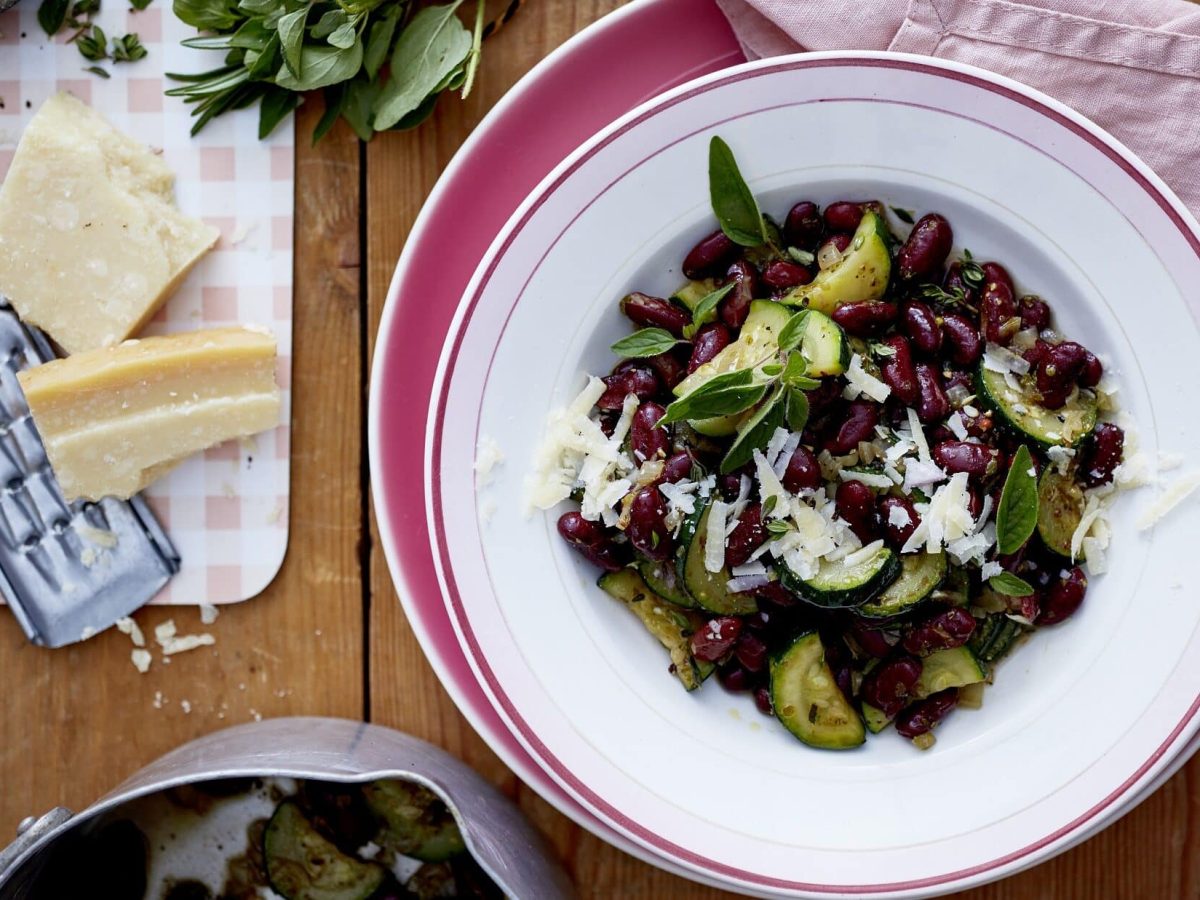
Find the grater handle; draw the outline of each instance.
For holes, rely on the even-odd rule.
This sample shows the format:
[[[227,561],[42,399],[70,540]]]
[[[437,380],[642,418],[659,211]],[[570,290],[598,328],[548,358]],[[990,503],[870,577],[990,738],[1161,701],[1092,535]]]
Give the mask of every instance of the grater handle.
[[[17,838],[0,852],[0,884],[5,883],[17,865],[24,861],[27,852],[46,835],[62,826],[73,817],[73,813],[65,807],[57,807],[39,817],[27,817],[17,826]]]

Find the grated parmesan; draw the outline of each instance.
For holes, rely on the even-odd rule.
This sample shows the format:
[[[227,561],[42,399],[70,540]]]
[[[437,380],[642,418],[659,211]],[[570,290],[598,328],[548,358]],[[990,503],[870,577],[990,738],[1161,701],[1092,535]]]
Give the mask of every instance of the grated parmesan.
[[[726,528],[726,523],[728,506],[723,500],[714,500],[710,506],[708,512],[705,548],[705,567],[708,572],[717,573],[724,569]]]
[[[477,444],[474,468],[478,487],[484,487],[490,484],[493,479],[495,467],[503,462],[504,455],[495,439],[488,435],[481,435]]]
[[[138,672],[144,674],[149,670],[152,660],[152,656],[150,652],[143,648],[139,647],[131,650],[131,661]]]
[[[1166,487],[1163,491],[1138,519],[1137,526],[1139,530],[1145,530],[1152,527],[1174,509],[1190,497],[1200,486],[1200,472],[1192,472],[1182,476]]]
[[[851,400],[864,395],[877,402],[884,402],[891,395],[891,388],[885,383],[864,370],[862,366],[862,357],[856,353],[852,357],[849,365],[845,373],[847,384],[843,391],[843,395],[845,399]]]
[[[932,462],[929,445],[917,412],[909,407],[906,412],[912,440],[916,447],[919,461],[927,463]]]

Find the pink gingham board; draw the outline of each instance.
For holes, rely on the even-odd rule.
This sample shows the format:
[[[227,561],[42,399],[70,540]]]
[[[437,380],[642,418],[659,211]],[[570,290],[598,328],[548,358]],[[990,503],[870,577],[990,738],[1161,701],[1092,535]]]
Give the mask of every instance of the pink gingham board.
[[[182,556],[182,570],[153,602],[170,604],[231,603],[254,597],[273,579],[283,561],[288,537],[293,235],[293,125],[285,121],[267,141],[257,140],[257,110],[242,111],[216,119],[198,137],[190,137],[189,108],[176,98],[164,97],[165,71],[197,72],[219,63],[221,55],[182,48],[179,41],[196,33],[172,16],[169,0],[157,0],[142,13],[108,0],[95,20],[110,36],[137,32],[149,54],[137,63],[101,64],[112,76],[106,80],[83,70],[89,64],[72,44],[48,39],[36,21],[37,0],[26,0],[0,16],[0,177],[7,171],[23,127],[46,98],[59,90],[71,91],[123,131],[161,151],[176,176],[176,199],[181,209],[219,227],[222,239],[147,327],[146,334],[187,331],[205,327],[252,323],[268,326],[278,340],[278,377],[283,399],[280,427],[242,442],[230,442],[188,460],[145,492]]]

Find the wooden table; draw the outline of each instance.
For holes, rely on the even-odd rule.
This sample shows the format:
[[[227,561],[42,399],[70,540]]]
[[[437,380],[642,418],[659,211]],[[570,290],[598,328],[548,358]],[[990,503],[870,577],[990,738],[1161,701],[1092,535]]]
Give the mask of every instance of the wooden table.
[[[513,797],[547,837],[586,898],[731,897],[676,878],[611,848],[567,820],[515,778],[477,736],[441,687],[412,634],[390,581],[371,514],[364,433],[370,353],[388,283],[412,221],[446,163],[481,117],[522,74],[561,42],[622,2],[618,0],[532,0],[487,47],[477,89],[467,102],[443,101],[432,119],[415,132],[383,135],[364,147],[341,126],[314,149],[307,138],[321,111],[319,100],[304,104],[297,126],[296,266],[291,545],[281,573],[263,595],[224,610],[215,624],[216,646],[180,655],[140,676],[129,662],[129,640],[114,630],[68,650],[48,651],[29,646],[11,616],[0,614],[0,679],[6,694],[0,709],[0,836],[6,841],[22,817],[60,804],[79,810],[149,760],[196,736],[252,718],[304,714],[360,718],[394,727],[434,742],[469,763]],[[962,895],[974,898],[1200,898],[1200,763],[1198,759],[1119,823],[1074,851],[1005,882]],[[196,610],[154,608],[137,614],[143,630],[173,616],[183,632],[201,629]],[[1015,759],[1003,777],[1019,778],[1037,759]]]

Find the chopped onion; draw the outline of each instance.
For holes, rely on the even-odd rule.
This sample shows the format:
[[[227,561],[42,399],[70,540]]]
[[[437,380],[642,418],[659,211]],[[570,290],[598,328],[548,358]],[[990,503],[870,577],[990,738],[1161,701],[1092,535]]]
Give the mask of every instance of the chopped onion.
[[[829,268],[842,260],[843,255],[832,241],[826,241],[819,249],[817,256],[818,267],[822,270]]]

